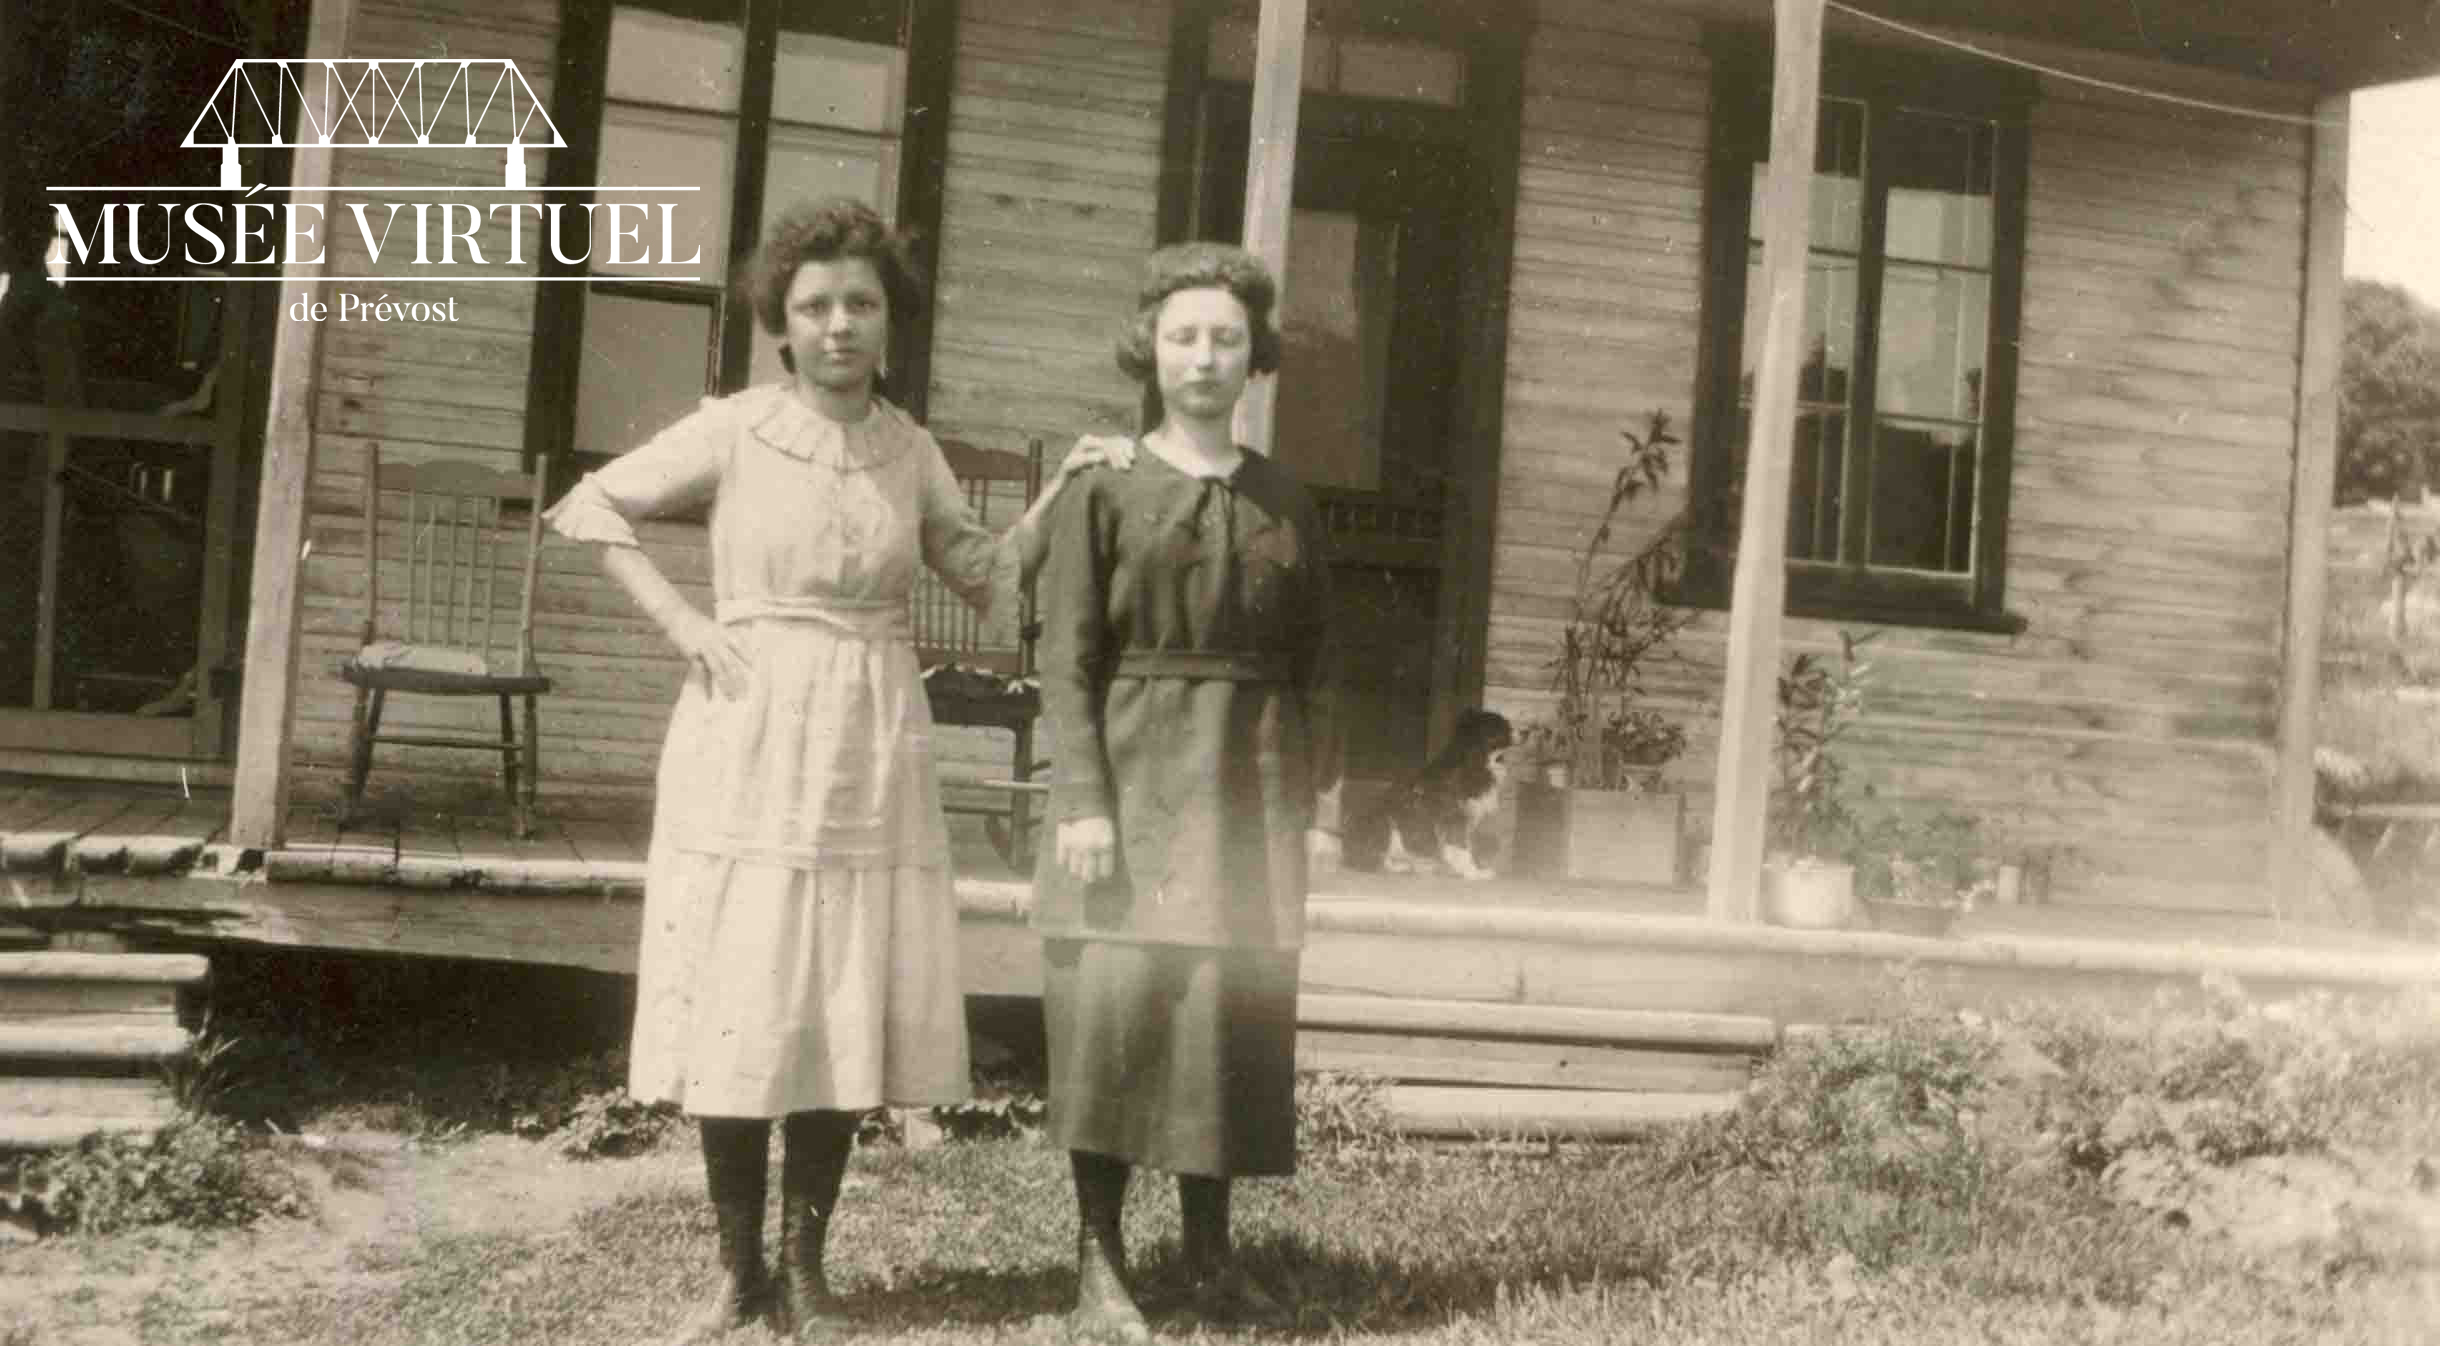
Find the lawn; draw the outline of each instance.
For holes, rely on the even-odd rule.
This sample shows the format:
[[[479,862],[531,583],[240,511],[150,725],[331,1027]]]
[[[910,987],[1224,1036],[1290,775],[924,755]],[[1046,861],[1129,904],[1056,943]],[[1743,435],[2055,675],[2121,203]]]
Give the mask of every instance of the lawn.
[[[1302,1171],[1242,1187],[1236,1226],[1251,1266],[1297,1317],[1262,1329],[1195,1320],[1177,1305],[1175,1198],[1166,1182],[1138,1182],[1128,1213],[1140,1290],[1164,1340],[1422,1343],[2180,1343],[2431,1342],[2440,1302],[2440,1003],[2430,995],[2262,1006],[2223,984],[2135,1017],[2037,1005],[1996,1021],[1936,1014],[1896,996],[1883,1022],[1782,1055],[1734,1115],[1625,1144],[1588,1147],[1506,1137],[1446,1146],[1409,1143],[1381,1127],[1378,1091],[1364,1080],[1310,1079],[1301,1094]],[[587,1030],[559,1033],[560,1058],[498,1029],[503,1020],[576,1022],[586,995],[456,973],[374,976],[342,1002],[426,1000],[387,1031],[333,1043],[300,1021],[272,1055],[231,1053],[232,1073],[311,1060],[311,1097],[289,1097],[285,1138],[257,1123],[234,1152],[280,1201],[243,1228],[148,1226],[0,1244],[0,1346],[73,1346],[109,1342],[589,1343],[657,1340],[710,1282],[713,1232],[688,1131],[569,1094],[608,1074]],[[1065,1157],[1026,1132],[912,1147],[878,1127],[852,1167],[832,1262],[862,1340],[953,1343],[1055,1342],[1072,1285]],[[398,1050],[438,1022],[459,1046],[421,1067]],[[1021,1044],[1001,1090],[1029,1090]],[[265,1100],[230,1078],[213,1098]]]

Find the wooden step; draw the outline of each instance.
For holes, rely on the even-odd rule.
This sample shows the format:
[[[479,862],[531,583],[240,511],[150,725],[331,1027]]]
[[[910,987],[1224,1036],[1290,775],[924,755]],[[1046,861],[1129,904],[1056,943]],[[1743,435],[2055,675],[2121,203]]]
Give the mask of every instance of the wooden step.
[[[1751,1058],[1741,1054],[1613,1047],[1599,1044],[1302,1029],[1297,1039],[1298,1068],[1370,1075],[1404,1083],[1496,1085],[1550,1089],[1676,1093],[1734,1092],[1750,1081]]]
[[[0,981],[25,980],[95,982],[156,982],[183,987],[199,985],[209,977],[209,963],[204,956],[187,954],[102,953],[37,951],[0,953]]]
[[[94,1023],[95,1015],[26,1020],[0,1020],[0,1061],[111,1064],[134,1064],[175,1060],[192,1050],[193,1034],[173,1023]]]
[[[122,1118],[160,1125],[175,1116],[176,1104],[168,1088],[156,1078],[138,1076],[116,1077],[32,1076],[0,1073],[0,1114],[15,1118]]]
[[[1740,1096],[1735,1093],[1665,1093],[1396,1085],[1389,1089],[1386,1102],[1392,1125],[1406,1135],[1481,1138],[1513,1136],[1598,1140],[1623,1138],[1733,1110]]]
[[[1299,1024],[1306,1029],[1335,1029],[1473,1039],[1493,1037],[1741,1053],[1761,1055],[1774,1049],[1777,1028],[1770,1018],[1745,1015],[1603,1009],[1581,1007],[1357,995],[1309,994],[1298,997]]]

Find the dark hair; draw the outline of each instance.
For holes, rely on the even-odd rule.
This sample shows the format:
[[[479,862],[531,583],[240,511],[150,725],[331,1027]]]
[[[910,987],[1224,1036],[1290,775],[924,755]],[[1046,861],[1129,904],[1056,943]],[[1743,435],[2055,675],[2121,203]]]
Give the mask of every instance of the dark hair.
[[[786,331],[786,296],[799,268],[806,262],[831,262],[846,258],[864,258],[880,275],[892,324],[908,322],[922,302],[923,286],[912,261],[908,236],[891,229],[872,207],[854,198],[838,197],[795,204],[774,221],[742,273],[760,328],[774,337]]]
[[[1142,384],[1155,378],[1154,340],[1157,314],[1168,296],[1187,289],[1220,288],[1234,296],[1247,311],[1251,339],[1250,372],[1258,375],[1278,370],[1282,340],[1272,320],[1277,288],[1269,271],[1260,258],[1238,246],[1210,242],[1190,242],[1161,248],[1147,257],[1139,287],[1137,311],[1118,337],[1115,357],[1121,373]]]

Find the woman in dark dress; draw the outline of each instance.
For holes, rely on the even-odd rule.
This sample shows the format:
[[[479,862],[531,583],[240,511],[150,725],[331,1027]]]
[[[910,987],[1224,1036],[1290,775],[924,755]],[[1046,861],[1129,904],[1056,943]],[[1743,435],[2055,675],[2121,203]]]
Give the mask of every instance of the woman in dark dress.
[[[1057,835],[1038,866],[1034,924],[1044,938],[1052,1134],[1071,1151],[1079,1206],[1077,1337],[1149,1341],[1149,1328],[1126,1288],[1119,1215],[1132,1168],[1145,1165],[1178,1174],[1186,1261],[1202,1305],[1218,1314],[1261,1301],[1232,1264],[1228,1214],[1232,1178],[1293,1172],[1295,1009],[1308,873],[1336,866],[1336,756],[1324,653],[1329,578],[1318,517],[1309,494],[1278,464],[1234,442],[1231,417],[1250,376],[1278,367],[1273,281],[1258,259],[1238,248],[1190,243],[1159,251],[1147,262],[1138,313],[1118,345],[1121,370],[1156,386],[1163,412],[1130,471],[1086,474],[1058,504],[1039,585],[1045,628],[1040,669],[1044,704],[1056,735],[1052,806]]]

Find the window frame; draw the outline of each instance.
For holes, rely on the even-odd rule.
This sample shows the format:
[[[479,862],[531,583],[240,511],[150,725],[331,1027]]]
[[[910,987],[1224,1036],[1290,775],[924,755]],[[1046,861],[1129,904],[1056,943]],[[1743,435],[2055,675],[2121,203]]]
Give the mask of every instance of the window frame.
[[[1956,65],[1912,54],[1832,42],[1825,47],[1820,97],[1863,103],[1875,120],[1900,109],[1985,120],[1994,124],[1991,275],[1972,570],[1959,578],[1852,562],[1787,562],[1786,611],[1789,615],[2014,634],[2026,624],[2004,604],[2025,259],[2029,108],[2038,92],[2031,77]],[[1725,609],[1729,602],[1740,520],[1728,506],[1729,478],[1745,447],[1730,441],[1739,426],[1753,165],[1768,158],[1771,71],[1768,33],[1741,29],[1711,33],[1712,77],[1710,134],[1704,184],[1704,265],[1685,563],[1670,597],[1683,605]],[[1875,421],[1886,216],[1892,173],[1867,133],[1859,279],[1848,452],[1865,444]]]
[[[562,212],[558,249],[542,249],[538,274],[559,281],[538,286],[522,460],[529,471],[538,458],[551,462],[550,495],[562,495],[588,466],[634,446],[580,452],[574,438],[587,295],[596,290],[657,293],[650,277],[593,276],[586,262],[562,263],[557,250],[575,249],[585,226],[581,204],[597,199],[591,191],[553,194],[573,208]],[[790,0],[743,0],[744,54],[730,200],[729,274],[698,299],[712,304],[719,335],[706,392],[725,395],[742,389],[749,380],[756,329],[751,300],[736,284],[756,240],[763,212],[781,10]],[[960,0],[903,0],[897,42],[904,55],[903,110],[897,132],[896,226],[908,235],[917,270],[928,279],[935,273],[945,194],[948,122]],[[544,181],[553,186],[594,182],[606,123],[609,49],[615,0],[562,0],[552,99],[564,144],[550,152]],[[915,313],[893,316],[890,356],[892,400],[920,421],[926,418],[934,322],[933,289],[928,283]],[[660,282],[660,297],[684,298]]]

